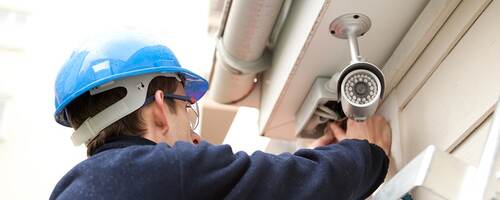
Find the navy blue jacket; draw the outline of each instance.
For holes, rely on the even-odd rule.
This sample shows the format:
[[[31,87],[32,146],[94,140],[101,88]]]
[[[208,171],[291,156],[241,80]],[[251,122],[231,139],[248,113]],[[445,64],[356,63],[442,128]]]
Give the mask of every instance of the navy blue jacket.
[[[388,167],[388,159],[381,148],[364,140],[344,140],[340,143],[312,149],[302,149],[293,154],[286,153],[274,155],[258,151],[249,156],[243,152],[233,153],[230,145],[212,145],[205,142],[195,145],[179,141],[172,147],[164,143],[157,144],[141,137],[122,137],[108,142],[99,148],[95,154],[72,169],[58,182],[49,199],[219,199],[363,199],[370,195],[384,180]]]

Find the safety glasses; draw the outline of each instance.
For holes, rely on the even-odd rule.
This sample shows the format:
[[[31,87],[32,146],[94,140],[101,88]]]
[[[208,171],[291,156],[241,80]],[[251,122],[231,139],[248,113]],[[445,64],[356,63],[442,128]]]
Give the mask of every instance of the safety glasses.
[[[199,110],[198,105],[194,97],[185,96],[181,95],[169,94],[164,94],[164,98],[178,100],[186,102],[186,110],[188,119],[190,124],[190,129],[195,130],[196,129],[199,123]],[[151,96],[146,99],[144,104],[143,106],[148,104],[154,101],[154,96]]]

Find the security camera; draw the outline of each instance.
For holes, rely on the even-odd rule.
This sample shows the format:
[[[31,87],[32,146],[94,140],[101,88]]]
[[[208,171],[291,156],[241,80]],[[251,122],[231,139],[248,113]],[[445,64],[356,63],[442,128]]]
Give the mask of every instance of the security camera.
[[[385,84],[383,74],[379,68],[374,64],[363,61],[363,57],[359,53],[357,38],[364,35],[370,27],[371,23],[368,17],[362,14],[347,14],[339,17],[332,22],[330,26],[330,31],[335,37],[348,40],[351,56],[351,63],[347,66],[338,74],[331,79],[326,86],[328,90],[337,92],[343,111],[347,117],[358,121],[362,121],[374,114],[378,106],[380,99],[383,97]]]
[[[323,135],[322,129],[328,121],[344,121],[345,117],[353,119],[357,121],[363,121],[374,114],[380,101],[384,95],[385,82],[383,72],[375,65],[365,61],[359,52],[357,38],[364,35],[370,28],[371,22],[367,16],[357,13],[352,13],[337,17],[330,25],[330,34],[338,38],[348,40],[351,58],[351,62],[340,71],[329,77],[317,77],[302,105],[296,114],[296,136],[314,138]]]

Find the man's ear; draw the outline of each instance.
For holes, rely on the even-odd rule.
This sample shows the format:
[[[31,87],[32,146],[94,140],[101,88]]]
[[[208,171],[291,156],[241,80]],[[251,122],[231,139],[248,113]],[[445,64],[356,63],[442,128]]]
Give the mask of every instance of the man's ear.
[[[165,133],[168,131],[169,127],[167,119],[167,110],[164,101],[164,95],[163,91],[159,90],[155,91],[154,100],[152,107],[153,119],[155,125]]]

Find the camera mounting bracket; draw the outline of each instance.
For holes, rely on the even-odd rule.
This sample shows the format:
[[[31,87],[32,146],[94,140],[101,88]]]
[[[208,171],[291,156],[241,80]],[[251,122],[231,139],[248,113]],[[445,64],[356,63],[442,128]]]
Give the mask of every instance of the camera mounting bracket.
[[[371,22],[369,18],[365,15],[358,13],[348,13],[350,14],[345,14],[336,18],[335,20],[331,22],[329,29],[331,34],[336,37],[342,39],[347,39],[349,43],[351,58],[351,63],[357,62],[361,62],[363,59],[359,52],[359,50],[357,38],[362,36],[369,30],[371,26]]]

